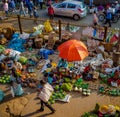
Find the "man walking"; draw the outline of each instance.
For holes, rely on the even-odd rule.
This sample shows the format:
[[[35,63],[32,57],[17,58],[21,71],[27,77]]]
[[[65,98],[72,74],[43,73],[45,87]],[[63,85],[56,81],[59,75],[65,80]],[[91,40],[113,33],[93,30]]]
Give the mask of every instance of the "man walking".
[[[112,15],[111,10],[109,6],[107,6],[106,16],[106,20],[105,24],[107,24],[108,22],[109,26],[110,27],[111,27],[111,23]]]
[[[43,80],[41,80],[40,83],[42,87],[41,89],[38,89],[39,93],[38,94],[38,98],[40,98],[41,102],[41,107],[38,111],[42,112],[43,110],[44,112],[44,106],[47,106],[52,112],[52,114],[55,113],[55,110],[52,106],[48,104],[48,101],[51,95],[52,95],[53,89],[51,85]]]

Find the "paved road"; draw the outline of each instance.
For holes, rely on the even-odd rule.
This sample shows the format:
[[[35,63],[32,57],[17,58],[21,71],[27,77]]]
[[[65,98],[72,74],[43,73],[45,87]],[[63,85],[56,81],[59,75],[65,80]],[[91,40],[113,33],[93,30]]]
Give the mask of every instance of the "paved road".
[[[82,25],[92,25],[92,14],[88,14],[87,16],[83,18],[78,21],[76,21],[71,18],[65,17],[55,16],[54,19],[55,21],[62,20],[60,21],[65,22],[70,24],[73,23],[71,24]],[[33,29],[31,28],[36,25],[33,24],[33,21],[27,20],[21,20],[22,24],[22,27],[25,29]],[[39,11],[39,15],[41,19],[49,19],[49,17],[46,10],[39,10],[38,13]],[[120,20],[116,23],[112,23],[112,27],[115,28],[119,28],[120,30]],[[18,28],[18,24],[17,20],[11,23],[14,23],[14,26]],[[104,25],[100,23],[99,23],[102,27]],[[39,24],[42,22],[38,22]],[[27,17],[29,17],[28,15]]]
[[[71,18],[65,17],[55,16],[54,20],[58,21],[56,20],[62,20],[62,22],[66,22],[78,24],[85,25],[91,25],[92,23],[92,14],[88,14],[87,17],[83,18],[78,21],[76,21]],[[45,10],[43,10],[39,12],[40,16],[40,18],[47,19],[49,18]],[[112,27],[115,28],[120,28],[120,20],[116,23],[112,23]],[[101,22],[100,25],[102,25]]]

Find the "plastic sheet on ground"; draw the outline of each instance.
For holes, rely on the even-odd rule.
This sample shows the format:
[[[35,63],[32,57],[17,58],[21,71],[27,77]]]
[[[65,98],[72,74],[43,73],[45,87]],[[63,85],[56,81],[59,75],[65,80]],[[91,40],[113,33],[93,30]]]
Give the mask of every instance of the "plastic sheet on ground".
[[[20,34],[20,38],[24,39],[28,39],[30,35],[30,34],[22,32],[24,33]]]
[[[59,101],[66,102],[70,102],[71,95],[69,94],[67,94],[64,99],[56,99]]]
[[[25,51],[24,44],[27,42],[25,41],[27,40],[23,39],[20,38],[18,33],[14,33],[16,34],[13,34],[12,38],[7,47],[12,49],[15,50],[19,51],[20,52],[24,52]]]

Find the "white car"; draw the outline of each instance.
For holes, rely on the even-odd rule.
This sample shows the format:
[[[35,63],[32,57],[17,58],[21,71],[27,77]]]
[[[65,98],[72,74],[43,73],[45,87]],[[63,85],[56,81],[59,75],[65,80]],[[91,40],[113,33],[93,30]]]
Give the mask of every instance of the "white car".
[[[74,1],[68,0],[60,3],[56,3],[52,5],[54,10],[54,14],[56,15],[63,16],[71,17],[75,20],[79,20],[81,17],[85,17],[87,15],[87,11],[86,6],[82,3],[84,2]]]

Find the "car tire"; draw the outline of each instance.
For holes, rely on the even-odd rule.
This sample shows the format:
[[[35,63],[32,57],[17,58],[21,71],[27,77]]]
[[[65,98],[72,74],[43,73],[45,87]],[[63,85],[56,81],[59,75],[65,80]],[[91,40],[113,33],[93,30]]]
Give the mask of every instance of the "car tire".
[[[76,14],[74,16],[73,14],[73,19],[77,21],[80,19],[80,16]]]
[[[104,14],[100,14],[98,17],[98,18],[100,22],[104,22],[105,20],[105,15]]]
[[[117,23],[119,19],[119,17],[117,16],[113,16],[112,21],[113,23]]]

